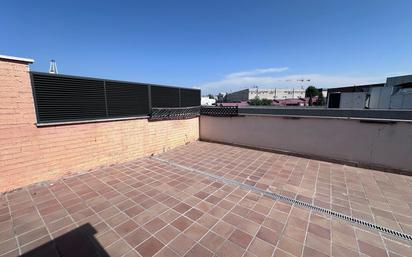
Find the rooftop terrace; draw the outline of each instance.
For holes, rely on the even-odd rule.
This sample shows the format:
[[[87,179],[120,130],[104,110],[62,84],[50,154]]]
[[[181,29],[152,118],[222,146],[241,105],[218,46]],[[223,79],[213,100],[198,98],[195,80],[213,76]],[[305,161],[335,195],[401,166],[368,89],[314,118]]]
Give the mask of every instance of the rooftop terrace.
[[[412,157],[412,111],[389,110],[270,109],[264,108],[200,107],[200,90],[150,84],[29,72],[29,59],[0,56],[0,193],[0,251],[0,257],[21,256],[29,257],[136,256],[219,256],[412,256]]]
[[[35,184],[2,195],[0,199],[0,256],[36,256],[41,253],[45,256],[259,256],[411,256],[411,241],[343,220],[307,207],[264,195],[256,189],[273,192],[386,227],[407,234],[412,234],[412,178],[408,176],[346,166],[338,164],[214,143],[196,142],[152,157],[142,158],[54,181]]]

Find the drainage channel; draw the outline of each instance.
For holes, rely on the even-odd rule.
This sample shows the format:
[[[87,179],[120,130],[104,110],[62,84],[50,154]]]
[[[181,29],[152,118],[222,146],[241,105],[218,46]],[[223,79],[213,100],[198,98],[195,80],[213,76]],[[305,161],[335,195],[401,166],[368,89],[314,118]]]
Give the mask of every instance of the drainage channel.
[[[237,186],[244,189],[260,193],[264,195],[273,199],[282,201],[293,205],[293,204],[297,205],[322,213],[330,215],[330,216],[356,224],[393,236],[406,240],[412,241],[412,236],[398,231],[387,228],[359,219],[328,209],[310,204],[293,198],[276,193],[267,191],[253,186],[244,184],[238,181],[226,178],[191,168],[154,156],[151,157],[151,158],[168,164],[175,167],[206,176],[213,179],[229,184]]]

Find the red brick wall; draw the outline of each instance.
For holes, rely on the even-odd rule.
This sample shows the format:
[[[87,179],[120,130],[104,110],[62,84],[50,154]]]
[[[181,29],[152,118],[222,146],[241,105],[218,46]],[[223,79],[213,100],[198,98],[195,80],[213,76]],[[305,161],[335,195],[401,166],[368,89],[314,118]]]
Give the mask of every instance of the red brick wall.
[[[0,59],[0,193],[29,184],[45,180],[55,179],[69,173],[85,171],[92,168],[130,160],[140,157],[162,152],[172,148],[199,139],[199,119],[148,122],[144,119],[57,126],[37,128],[35,124],[36,119],[27,64],[8,60]]]

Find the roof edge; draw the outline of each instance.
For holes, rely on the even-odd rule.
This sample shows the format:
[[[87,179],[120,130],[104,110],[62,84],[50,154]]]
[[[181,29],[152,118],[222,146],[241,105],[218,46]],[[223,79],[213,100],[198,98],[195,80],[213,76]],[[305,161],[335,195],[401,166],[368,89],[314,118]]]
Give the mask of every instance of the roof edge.
[[[16,56],[1,55],[0,53],[0,59],[4,59],[7,60],[23,62],[31,64],[32,63],[34,63],[34,60],[30,58],[14,57]]]

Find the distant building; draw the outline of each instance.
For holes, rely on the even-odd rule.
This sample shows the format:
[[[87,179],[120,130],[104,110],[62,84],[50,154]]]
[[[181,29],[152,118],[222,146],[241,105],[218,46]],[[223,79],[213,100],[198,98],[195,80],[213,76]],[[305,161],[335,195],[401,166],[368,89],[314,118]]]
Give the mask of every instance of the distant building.
[[[412,75],[408,75],[406,76],[388,77],[385,83],[365,85],[334,88],[328,89],[327,106],[330,108],[365,109],[363,108],[372,109],[412,109]]]
[[[217,103],[220,103],[225,102],[226,94],[227,93],[222,93],[222,92],[218,94],[217,97]]]
[[[357,109],[361,109],[368,108],[367,99],[369,95],[371,88],[382,87],[386,84],[382,83],[377,84],[373,84],[365,85],[353,86],[334,88],[329,88],[327,91],[327,106],[330,108],[342,108]]]
[[[271,105],[269,106],[265,105],[264,107],[268,107],[272,106],[272,107],[276,106],[279,107],[294,106],[298,106],[302,107],[310,105],[309,104],[309,97],[305,97],[307,98],[296,98],[290,99],[292,98],[284,99],[279,99],[273,100]],[[221,106],[232,106],[245,107],[252,106],[246,101],[241,101],[239,102],[229,102],[219,103],[216,105]],[[318,96],[316,96],[312,98],[313,103],[316,103],[318,100]]]
[[[225,102],[217,104],[219,106],[231,106],[246,107],[250,106],[247,101],[243,101],[239,102]]]
[[[284,99],[274,100],[272,105],[279,106],[308,106],[309,104],[309,98],[294,98],[290,99]],[[315,103],[317,101],[318,97],[316,96],[312,98],[313,103]]]
[[[305,89],[275,89],[277,88],[271,89],[250,88],[226,94],[226,102],[235,102],[248,101],[255,98],[265,99],[269,99],[273,100],[282,99],[305,98]]]
[[[212,98],[211,98],[208,96],[202,96],[201,99],[201,105],[215,105],[216,103],[216,99]]]

